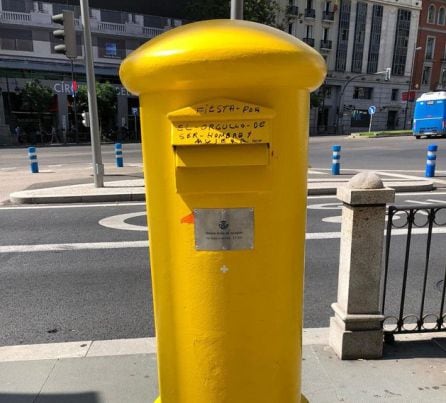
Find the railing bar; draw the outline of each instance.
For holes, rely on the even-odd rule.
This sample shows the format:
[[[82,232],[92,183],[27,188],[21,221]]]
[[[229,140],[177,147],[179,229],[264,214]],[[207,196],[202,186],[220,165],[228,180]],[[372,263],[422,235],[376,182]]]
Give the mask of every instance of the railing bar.
[[[428,227],[428,232],[426,248],[426,256],[425,269],[423,283],[422,300],[421,298],[420,314],[418,324],[418,328],[421,329],[423,324],[424,309],[427,281],[429,267],[430,251],[431,247],[432,229],[435,216],[435,210],[430,208],[428,219],[429,224]]]
[[[385,262],[384,276],[383,283],[383,292],[381,312],[383,316],[384,314],[386,298],[387,282],[389,264],[390,249],[391,237],[391,233],[393,221],[394,211],[395,211],[393,206],[389,206],[388,211],[388,216],[386,236]]]
[[[445,300],[446,288],[446,266],[445,264],[445,269],[443,283],[442,295],[440,308],[439,319],[439,327],[441,327],[441,325],[443,322],[443,313]]]
[[[403,316],[404,310],[405,298],[407,279],[410,252],[411,236],[413,222],[415,213],[414,214],[414,209],[411,209],[409,214],[408,221],[408,229],[406,243],[406,249],[405,256],[404,269],[402,289],[400,306],[400,310],[398,322],[398,329],[401,330],[403,323]]]

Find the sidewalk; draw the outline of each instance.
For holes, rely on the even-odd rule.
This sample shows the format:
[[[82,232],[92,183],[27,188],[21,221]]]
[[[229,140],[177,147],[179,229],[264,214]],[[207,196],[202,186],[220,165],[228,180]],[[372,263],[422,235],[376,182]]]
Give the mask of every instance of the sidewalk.
[[[151,403],[158,395],[155,338],[78,342],[24,346],[0,347],[0,403],[125,403]],[[381,360],[340,361],[327,345],[328,328],[315,329],[303,329],[302,391],[311,403],[352,402],[435,402],[443,402],[446,390],[446,338],[434,335],[423,335],[400,337],[401,341],[392,346],[385,346],[385,357]]]
[[[44,185],[40,184],[38,188],[23,190],[32,183],[32,180],[41,181],[46,178],[44,173],[25,175],[21,178],[14,178],[13,182],[19,181],[14,189],[9,189],[11,202],[19,204],[23,203],[30,204],[98,202],[139,201],[145,200],[145,191],[141,168],[133,167],[117,168],[113,166],[107,166],[104,187],[96,189],[93,184],[93,178],[88,176],[85,171],[77,177],[72,171],[68,176],[68,183],[61,183],[57,175],[52,177],[53,182],[49,182]],[[336,195],[336,188],[344,184],[360,170],[344,170],[340,176],[332,176],[329,170],[314,170],[310,169],[308,181],[308,195]],[[412,192],[433,190],[435,185],[445,186],[446,182],[437,179],[435,184],[432,180],[421,177],[410,177],[403,175],[382,173],[381,176],[385,186],[393,188],[398,192]],[[137,175],[142,179],[134,179]],[[2,199],[0,193],[0,204]]]

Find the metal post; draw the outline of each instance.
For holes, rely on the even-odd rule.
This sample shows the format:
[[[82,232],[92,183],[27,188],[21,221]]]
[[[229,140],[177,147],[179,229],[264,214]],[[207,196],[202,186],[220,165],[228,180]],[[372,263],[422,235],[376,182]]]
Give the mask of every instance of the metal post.
[[[340,175],[340,162],[341,154],[340,156],[341,146],[339,145],[333,145],[332,148],[332,166],[331,171],[332,169],[332,175]]]
[[[76,96],[76,92],[75,94],[74,88],[72,87],[73,107],[74,115],[75,135],[75,141],[77,144],[79,140],[78,133],[78,124],[77,113]],[[74,78],[74,60],[70,58],[71,64],[71,77],[72,85],[73,87]]]
[[[85,55],[86,72],[88,93],[88,99],[90,123],[90,129],[92,152],[94,171],[94,181],[95,187],[104,187],[104,182],[103,178],[104,174],[104,167],[102,162],[100,138],[98,117],[97,104],[93,58],[90,27],[89,14],[89,7],[88,0],[80,0],[82,22],[84,35]]]
[[[28,150],[28,156],[30,164],[30,169],[31,173],[39,173],[39,169],[38,164],[36,147],[29,147]]]
[[[231,0],[231,9],[230,18],[233,19],[238,19],[243,20],[243,0]]]
[[[438,146],[434,144],[429,144],[427,150],[427,155],[425,173],[425,177],[434,177],[435,175],[436,159],[436,153],[438,149]]]

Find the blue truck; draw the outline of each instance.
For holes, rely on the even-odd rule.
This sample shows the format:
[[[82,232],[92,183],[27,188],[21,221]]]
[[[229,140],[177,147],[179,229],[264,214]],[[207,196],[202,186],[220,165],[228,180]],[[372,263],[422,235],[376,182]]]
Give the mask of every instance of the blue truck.
[[[413,134],[418,140],[422,136],[430,137],[433,136],[446,136],[446,91],[440,91],[438,92],[430,92],[422,94],[416,101],[412,129]]]

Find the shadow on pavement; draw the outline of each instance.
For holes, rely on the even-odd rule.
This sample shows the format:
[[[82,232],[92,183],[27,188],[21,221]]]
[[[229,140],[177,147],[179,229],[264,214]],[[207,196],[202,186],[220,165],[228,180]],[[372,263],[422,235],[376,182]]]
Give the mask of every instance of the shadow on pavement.
[[[10,393],[12,394],[4,393],[0,393],[0,403],[101,403],[98,394],[93,392],[86,392],[84,393],[50,394],[40,394],[37,396],[34,394],[20,394]]]
[[[383,360],[387,360],[421,358],[446,358],[446,351],[441,348],[437,343],[429,340],[418,340],[416,341],[397,341],[392,344],[384,344],[384,349]]]

